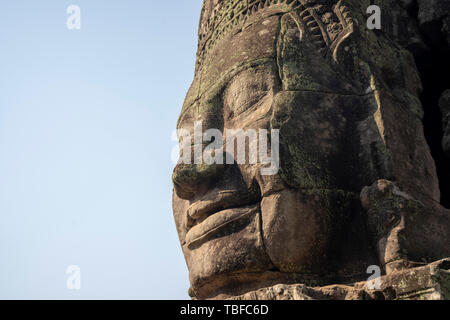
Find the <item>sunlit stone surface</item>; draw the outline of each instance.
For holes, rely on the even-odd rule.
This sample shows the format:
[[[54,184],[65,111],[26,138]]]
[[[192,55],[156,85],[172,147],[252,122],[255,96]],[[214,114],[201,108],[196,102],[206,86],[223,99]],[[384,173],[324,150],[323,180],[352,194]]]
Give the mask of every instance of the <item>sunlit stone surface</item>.
[[[178,164],[173,173],[174,188],[173,203],[175,221],[190,275],[192,297],[198,299],[225,298],[307,298],[340,299],[412,297],[415,292],[431,288],[433,284],[425,286],[414,276],[403,276],[408,269],[430,274],[431,267],[425,270],[427,264],[450,256],[450,211],[439,204],[441,196],[435,163],[424,135],[423,123],[424,111],[420,98],[422,84],[412,52],[419,52],[426,46],[409,14],[407,1],[378,1],[383,10],[382,30],[368,30],[366,23],[369,0],[284,0],[279,1],[205,0],[202,9],[195,76],[184,103],[177,126],[193,133],[195,121],[202,121],[203,129],[279,129],[280,170],[274,175],[261,175],[261,164]],[[384,283],[378,294],[365,289],[364,284],[369,276],[366,272],[370,265],[380,266]],[[445,298],[446,293],[440,292],[423,298]],[[447,262],[439,265],[444,275],[450,267]],[[399,288],[399,279],[405,279],[409,288]],[[339,287],[344,283],[356,283],[353,287]]]

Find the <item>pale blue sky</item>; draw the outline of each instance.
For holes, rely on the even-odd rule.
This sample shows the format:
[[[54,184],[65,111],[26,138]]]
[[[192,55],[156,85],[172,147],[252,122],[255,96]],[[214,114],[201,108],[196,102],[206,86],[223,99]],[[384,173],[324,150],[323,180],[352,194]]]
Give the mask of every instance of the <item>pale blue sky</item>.
[[[0,8],[0,299],[187,299],[188,279],[187,269],[179,245],[171,210],[171,151],[174,145],[171,138],[184,97],[193,77],[197,28],[202,0],[157,1],[153,0],[39,0],[1,0]],[[66,268],[70,265],[79,265],[81,269],[81,291],[71,291],[66,288]],[[72,4],[81,6],[81,30],[69,31],[66,26],[66,8]]]

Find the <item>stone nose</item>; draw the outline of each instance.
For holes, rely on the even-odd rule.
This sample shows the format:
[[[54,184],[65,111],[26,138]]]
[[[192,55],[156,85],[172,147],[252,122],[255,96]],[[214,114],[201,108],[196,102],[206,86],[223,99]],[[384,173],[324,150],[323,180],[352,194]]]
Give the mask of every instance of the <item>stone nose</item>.
[[[225,167],[223,164],[215,164],[217,163],[209,164],[181,164],[176,165],[172,177],[172,179],[175,191],[178,197],[186,200],[190,200],[197,196],[206,192],[211,184],[216,183],[222,177]]]

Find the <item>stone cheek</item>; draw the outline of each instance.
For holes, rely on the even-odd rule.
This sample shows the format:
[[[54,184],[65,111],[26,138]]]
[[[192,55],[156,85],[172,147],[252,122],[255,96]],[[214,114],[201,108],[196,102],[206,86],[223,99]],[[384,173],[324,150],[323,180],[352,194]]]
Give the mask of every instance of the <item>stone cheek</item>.
[[[374,112],[374,106],[366,102],[370,97],[303,91],[283,91],[276,95],[273,106],[273,116],[271,122],[272,128],[280,128],[280,156],[283,161],[283,165],[280,169],[281,174],[287,184],[293,188],[310,189],[332,189],[359,192],[360,186],[370,182],[366,177],[372,178],[382,176],[387,171],[375,166],[370,168],[365,158],[361,158],[362,151],[358,146],[360,140],[375,139],[372,143],[381,142],[379,135],[375,134],[370,137],[371,129],[366,126],[366,131],[360,132],[358,128],[360,122],[370,117]],[[384,145],[378,153],[383,157],[387,157]],[[348,172],[353,172],[349,177]]]
[[[292,190],[284,190],[263,198],[261,205],[263,223],[262,227],[265,245],[267,253],[273,263],[281,272],[302,273],[317,273],[325,271],[324,258],[330,243],[330,237],[334,220],[338,226],[340,216],[333,216],[326,206],[321,205],[321,201],[325,197],[321,194],[312,194],[306,197],[300,192]]]

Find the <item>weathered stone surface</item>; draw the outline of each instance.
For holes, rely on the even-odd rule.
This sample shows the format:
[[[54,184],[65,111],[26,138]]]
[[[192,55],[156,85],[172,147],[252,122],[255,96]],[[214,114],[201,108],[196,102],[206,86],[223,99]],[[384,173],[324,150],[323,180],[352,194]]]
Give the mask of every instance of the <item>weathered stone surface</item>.
[[[435,46],[439,42],[441,37],[446,40],[448,46],[450,43],[450,35],[449,31],[450,15],[450,0],[418,0],[418,18],[421,30],[433,43]]]
[[[361,282],[349,285],[333,285],[322,287],[311,287],[301,284],[289,285],[281,284],[249,292],[243,295],[232,297],[217,297],[220,298],[227,298],[231,300],[450,300],[450,259],[445,259],[428,265],[395,272],[376,280],[380,285],[379,289],[374,289],[375,280],[368,282]]]
[[[450,15],[447,15],[442,21],[442,28],[441,30],[444,37],[446,41],[447,45],[449,45],[450,47]]]
[[[439,104],[441,109],[443,120],[442,124],[444,132],[443,140],[442,142],[443,148],[448,158],[450,159],[450,89],[444,92],[440,99]]]
[[[432,22],[436,22],[442,19],[450,14],[450,0],[417,0],[419,9],[418,16],[420,24],[424,25],[423,24]]]
[[[361,201],[367,212],[367,219],[368,227],[377,250],[380,262],[387,274],[423,263],[421,259],[428,261],[444,256],[450,251],[450,235],[449,231],[450,221],[450,211],[442,207],[429,202],[422,203],[402,191],[392,182],[385,180],[379,180],[370,187],[365,187],[361,194]]]
[[[424,135],[423,121],[425,112],[420,99],[423,87],[412,53],[425,46],[418,28],[427,26],[428,16],[435,16],[422,7],[423,24],[410,17],[414,4],[390,0],[374,1],[384,9],[382,30],[368,30],[366,26],[368,0],[252,0],[205,0],[202,9],[195,76],[184,103],[177,127],[193,134],[196,121],[202,121],[203,129],[279,130],[279,172],[268,177],[261,173],[262,164],[177,164],[173,176],[174,188],[173,203],[175,222],[189,271],[193,298],[202,299],[239,296],[266,287],[277,286],[262,294],[269,298],[303,298],[332,297],[337,299],[385,296],[385,292],[367,292],[356,283],[367,279],[367,266],[380,265],[397,298],[434,287],[413,282],[421,277],[407,279],[407,285],[414,287],[413,291],[401,291],[399,286],[410,270],[421,270],[418,266],[450,256],[450,212],[439,204],[441,195],[435,163]],[[188,144],[187,154],[196,154],[196,141]],[[208,144],[198,144],[202,151]],[[341,283],[355,283],[351,288]]]

